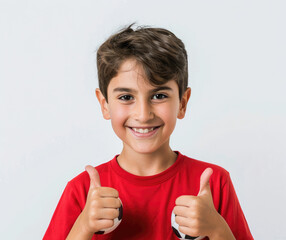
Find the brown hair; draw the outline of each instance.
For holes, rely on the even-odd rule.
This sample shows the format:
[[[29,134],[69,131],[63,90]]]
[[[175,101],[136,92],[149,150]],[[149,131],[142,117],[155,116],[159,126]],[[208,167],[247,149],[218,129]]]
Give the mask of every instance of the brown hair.
[[[171,80],[175,80],[178,84],[180,100],[188,85],[188,67],[187,54],[183,42],[171,32],[165,29],[160,28],[140,27],[134,30],[132,29],[133,23],[131,25],[108,38],[99,48],[97,52],[97,63],[99,87],[107,101],[107,88],[112,78],[116,76],[121,64],[128,59],[135,59],[138,63],[142,65],[146,75],[152,85],[161,85]]]

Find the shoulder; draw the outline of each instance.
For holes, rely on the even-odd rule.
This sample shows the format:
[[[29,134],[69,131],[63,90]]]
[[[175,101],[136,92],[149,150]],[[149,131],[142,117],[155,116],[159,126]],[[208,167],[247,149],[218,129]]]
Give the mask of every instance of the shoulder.
[[[224,184],[228,181],[229,177],[229,172],[225,169],[222,167],[212,163],[207,162],[193,158],[181,154],[182,158],[182,168],[184,168],[186,172],[187,171],[194,176],[200,177],[200,176],[206,168],[212,168],[213,172],[212,177],[212,181],[219,182],[223,185]]]

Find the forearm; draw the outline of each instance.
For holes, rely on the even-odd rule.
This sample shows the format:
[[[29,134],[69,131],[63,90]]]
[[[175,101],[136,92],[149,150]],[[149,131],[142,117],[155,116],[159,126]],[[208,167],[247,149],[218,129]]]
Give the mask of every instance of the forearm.
[[[93,235],[93,233],[89,233],[85,228],[85,227],[82,223],[81,217],[83,217],[80,214],[79,216],[75,222],[69,234],[66,239],[67,240],[91,240]]]
[[[235,238],[230,228],[227,223],[222,216],[220,216],[217,226],[213,232],[209,237],[210,240],[235,240]]]

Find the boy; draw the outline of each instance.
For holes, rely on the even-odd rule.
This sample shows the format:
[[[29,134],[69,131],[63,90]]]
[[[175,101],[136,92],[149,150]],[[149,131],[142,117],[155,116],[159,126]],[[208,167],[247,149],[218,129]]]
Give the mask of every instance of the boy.
[[[188,86],[188,72],[187,55],[184,45],[181,40],[168,30],[156,28],[140,28],[133,30],[132,25],[109,38],[106,42],[102,44],[97,53],[97,61],[99,84],[96,94],[101,107],[103,118],[110,119],[114,131],[123,143],[123,148],[121,153],[108,162],[96,167],[87,166],[85,171],[68,183],[54,214],[44,239],[92,239],[101,240],[114,239],[118,240],[149,239],[178,239],[171,225],[171,216],[174,211],[176,222],[179,226],[178,230],[182,233],[193,237],[200,236],[213,240],[220,239],[253,239],[250,232],[237,198],[231,181],[228,172],[218,166],[193,159],[186,156],[177,151],[172,151],[169,145],[169,141],[176,124],[176,119],[184,118],[191,90]],[[123,207],[123,218],[119,226],[109,234],[99,234],[104,229],[112,227],[114,223],[114,219],[118,218],[121,203]]]

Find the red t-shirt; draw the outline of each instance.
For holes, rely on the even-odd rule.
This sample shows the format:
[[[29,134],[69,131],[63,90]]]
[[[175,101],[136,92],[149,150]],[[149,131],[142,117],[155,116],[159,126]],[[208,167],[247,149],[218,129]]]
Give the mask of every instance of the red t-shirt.
[[[200,177],[203,171],[208,167],[213,168],[213,173],[210,179],[210,185],[212,193],[214,205],[217,210],[224,218],[230,227],[237,240],[241,239],[246,240],[253,239],[238,200],[228,172],[221,167],[211,164],[193,159],[176,152],[178,156],[174,164],[166,170],[158,174],[151,176],[137,176],[129,173],[122,169],[117,162],[116,156],[110,161],[96,167],[99,173],[102,186],[115,188],[119,192],[119,196],[123,204],[123,219],[119,226],[112,232],[105,235],[94,235],[92,240],[138,240],[142,239],[171,240],[176,240],[178,239],[173,232],[171,225],[171,214],[174,207],[176,198],[182,195],[197,195],[200,187]],[[74,223],[78,216],[82,211],[85,205],[90,182],[87,172],[83,172],[68,183],[58,204],[43,240],[62,240],[66,238]]]

